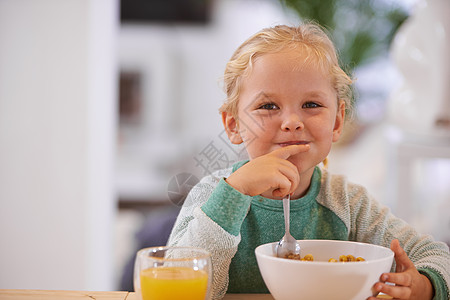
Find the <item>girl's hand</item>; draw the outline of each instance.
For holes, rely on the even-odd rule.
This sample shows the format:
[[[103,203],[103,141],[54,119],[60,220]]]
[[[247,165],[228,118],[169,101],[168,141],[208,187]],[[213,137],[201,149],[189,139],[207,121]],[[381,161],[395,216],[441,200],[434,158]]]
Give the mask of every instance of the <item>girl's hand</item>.
[[[385,273],[380,276],[380,281],[375,284],[373,288],[374,292],[382,292],[396,299],[403,299],[432,300],[434,292],[432,285],[428,278],[418,272],[414,265],[400,245],[398,240],[396,239],[391,242],[391,249],[394,253],[394,257],[396,262],[396,273]],[[367,299],[370,300],[376,300],[375,296]],[[388,282],[395,284],[395,286],[386,284]]]
[[[256,158],[250,161],[230,175],[226,180],[228,184],[243,194],[251,196],[259,195],[267,191],[271,192],[273,197],[283,197],[294,192],[300,181],[299,173],[296,166],[287,159],[298,153],[309,151],[309,145],[291,145],[273,151],[265,155]]]

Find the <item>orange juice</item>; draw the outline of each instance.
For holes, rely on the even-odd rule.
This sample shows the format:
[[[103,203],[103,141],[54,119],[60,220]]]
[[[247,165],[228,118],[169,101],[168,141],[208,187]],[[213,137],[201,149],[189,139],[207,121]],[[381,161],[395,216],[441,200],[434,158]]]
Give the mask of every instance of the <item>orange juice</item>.
[[[150,268],[141,271],[140,276],[141,290],[143,300],[172,300],[176,299],[193,300],[204,300],[207,293],[208,275],[205,271],[199,270],[195,270],[191,268],[181,267],[160,267],[158,268]]]

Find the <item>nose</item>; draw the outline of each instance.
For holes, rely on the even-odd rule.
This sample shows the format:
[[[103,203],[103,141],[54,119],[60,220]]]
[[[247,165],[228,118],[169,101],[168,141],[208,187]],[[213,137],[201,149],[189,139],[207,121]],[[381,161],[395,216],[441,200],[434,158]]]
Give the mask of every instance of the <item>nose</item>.
[[[282,123],[281,128],[284,131],[295,131],[303,129],[304,125],[298,114],[292,113],[291,113],[284,119]]]

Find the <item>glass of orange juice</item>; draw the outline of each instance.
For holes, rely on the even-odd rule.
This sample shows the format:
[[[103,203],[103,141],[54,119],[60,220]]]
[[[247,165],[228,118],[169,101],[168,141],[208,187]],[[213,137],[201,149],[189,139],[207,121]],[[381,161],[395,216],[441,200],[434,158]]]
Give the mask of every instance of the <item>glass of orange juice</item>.
[[[134,284],[135,292],[140,295],[142,300],[171,300],[175,299],[194,300],[199,300],[210,299],[210,291],[212,275],[210,253],[204,249],[191,247],[177,247],[166,246],[162,247],[155,247],[142,249],[137,252],[134,271]]]

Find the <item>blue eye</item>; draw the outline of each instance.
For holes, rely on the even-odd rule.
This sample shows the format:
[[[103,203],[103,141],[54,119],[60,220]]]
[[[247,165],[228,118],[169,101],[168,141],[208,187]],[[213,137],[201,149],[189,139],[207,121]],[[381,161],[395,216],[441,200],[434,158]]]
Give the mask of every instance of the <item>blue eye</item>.
[[[268,103],[261,105],[258,109],[270,110],[274,110],[278,109],[278,106],[276,104],[272,103]]]
[[[307,102],[303,104],[302,107],[303,108],[317,108],[322,106],[317,103],[313,102]]]

